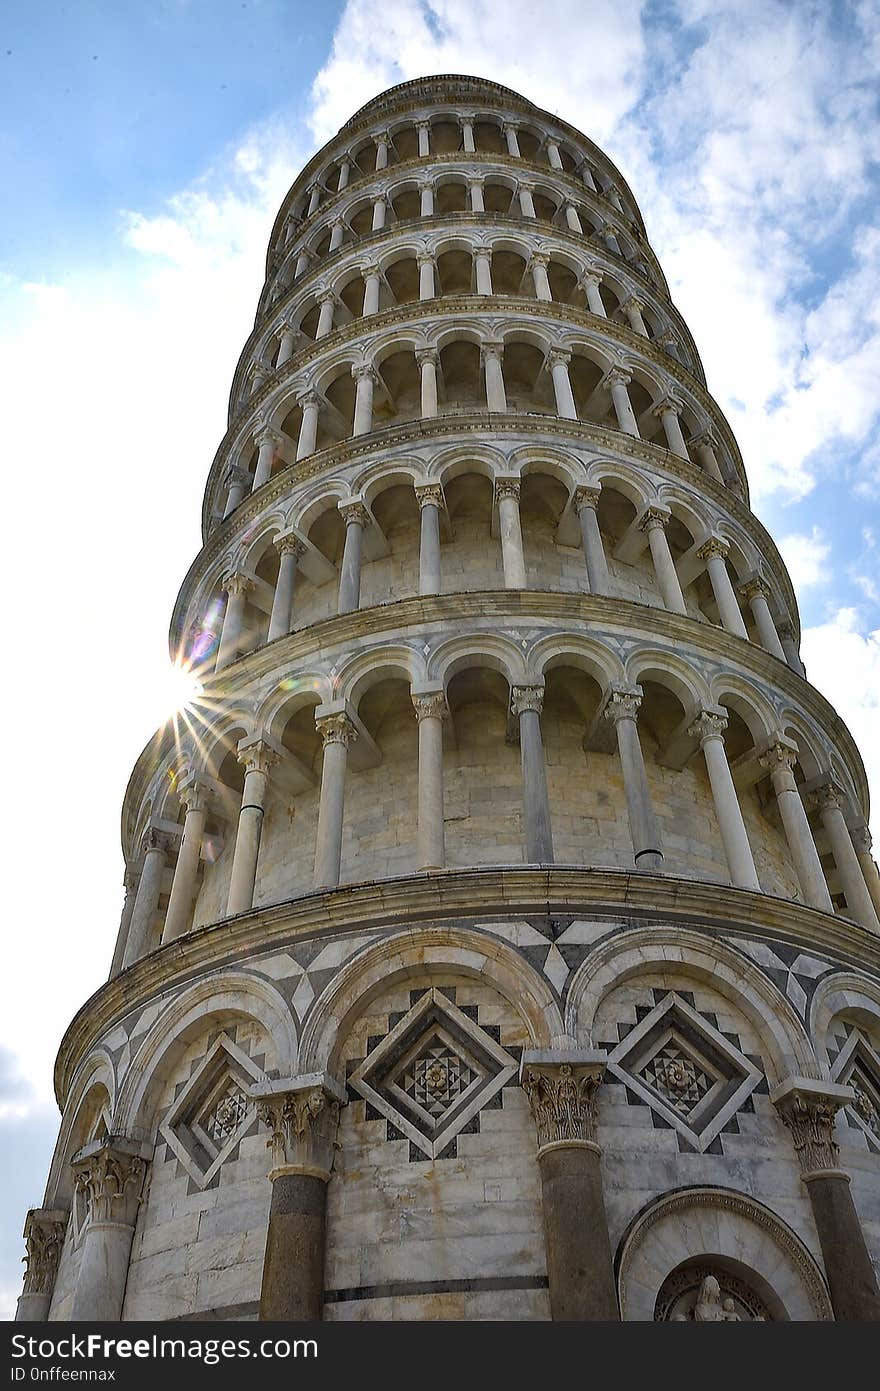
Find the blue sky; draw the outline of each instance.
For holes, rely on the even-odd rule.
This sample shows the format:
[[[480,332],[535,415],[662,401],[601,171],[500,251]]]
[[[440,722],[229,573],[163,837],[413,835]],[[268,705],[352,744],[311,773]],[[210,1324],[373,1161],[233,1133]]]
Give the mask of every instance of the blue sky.
[[[877,157],[880,8],[875,0],[429,0],[349,0],[319,5],[296,0],[8,1],[0,12],[0,352],[8,529],[7,646],[18,658],[3,690],[8,772],[3,807],[7,968],[0,986],[0,1150],[7,1170],[0,1191],[0,1313],[11,1310],[19,1288],[23,1212],[40,1200],[57,1121],[51,1095],[51,1064],[66,1021],[106,975],[122,901],[118,809],[133,760],[167,710],[167,626],[176,590],[196,550],[203,481],[223,429],[231,373],[253,318],[273,215],[298,168],[363,102],[387,85],[428,72],[471,71],[505,83],[578,125],[606,149],[631,183],[676,301],[695,333],[711,388],[741,441],[756,510],[780,543],[799,593],[808,673],[850,723],[880,797],[880,444],[880,218]]]

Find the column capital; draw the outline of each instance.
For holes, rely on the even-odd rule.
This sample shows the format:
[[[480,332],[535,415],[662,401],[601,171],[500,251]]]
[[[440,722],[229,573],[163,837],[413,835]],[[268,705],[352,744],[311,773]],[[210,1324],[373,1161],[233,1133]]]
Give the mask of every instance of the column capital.
[[[177,843],[175,838],[168,832],[160,830],[155,827],[149,827],[145,833],[141,845],[142,853],[146,854],[150,851],[158,851],[166,855],[171,853]]]
[[[365,378],[369,378],[375,386],[378,382],[378,373],[372,364],[364,363],[352,364],[351,371],[352,378],[357,382]]]
[[[468,112],[466,113],[459,113],[458,118],[458,123],[460,127],[466,125],[473,125],[476,120],[476,112]]]
[[[272,768],[280,762],[282,755],[281,747],[266,735],[256,735],[240,742],[236,751],[237,760],[244,766],[247,772],[258,772],[268,776]]]
[[[663,504],[653,504],[644,508],[638,523],[639,529],[648,532],[657,527],[665,530],[671,518],[671,510]]]
[[[546,365],[552,370],[555,366],[560,365],[567,367],[571,359],[571,352],[565,349],[556,347],[549,350],[546,356]]]
[[[600,271],[594,268],[589,268],[582,273],[577,284],[582,285],[589,283],[598,288],[602,282],[602,275]]]
[[[210,789],[199,777],[193,776],[180,787],[179,794],[179,800],[185,807],[187,812],[207,810],[210,803]]]
[[[671,394],[667,394],[661,398],[652,406],[651,413],[659,418],[663,415],[669,412],[679,415],[683,408],[683,403]]]
[[[521,481],[519,477],[502,477],[495,479],[495,498],[496,502],[500,502],[503,498],[512,498],[518,502],[520,497],[520,491]]]
[[[308,548],[305,542],[298,536],[290,531],[276,537],[273,548],[281,555],[292,554],[299,560],[307,554]]]
[[[467,184],[469,188],[478,187],[482,188],[485,183],[485,176],[467,175]],[[474,254],[490,254],[489,248],[474,248]]]
[[[602,712],[602,717],[616,725],[621,720],[628,719],[636,722],[643,696],[642,686],[636,685],[629,686],[620,684],[610,687]]]
[[[342,516],[345,525],[355,524],[365,528],[369,522],[369,514],[363,502],[356,500],[338,502],[338,509]]]
[[[371,199],[372,206],[376,206],[378,204],[386,204],[387,200],[387,195],[385,191],[381,191],[381,192],[374,194]]]
[[[439,356],[438,349],[434,347],[426,347],[415,350],[415,358],[417,366],[421,368],[424,363],[429,362],[436,367],[439,361]]]
[[[377,147],[382,144],[389,145],[391,144],[390,135],[388,131],[373,132],[370,138]]]
[[[770,1098],[782,1120],[791,1131],[803,1179],[839,1171],[839,1149],[834,1136],[835,1120],[838,1109],[855,1098],[852,1088],[829,1082],[791,1076],[772,1091]]]
[[[561,1147],[588,1147],[598,1149],[596,1141],[596,1110],[597,1094],[605,1071],[606,1057],[604,1053],[582,1050],[566,1051],[524,1051],[520,1069],[520,1083],[525,1092],[536,1124],[539,1155],[547,1149]]]
[[[785,736],[780,734],[758,755],[758,762],[761,767],[771,774],[784,770],[792,772],[798,759],[798,749],[796,744]]]
[[[574,489],[574,502],[577,512],[586,507],[596,510],[601,494],[601,486],[579,485]]]
[[[489,358],[499,359],[503,356],[504,343],[496,339],[484,342],[480,346],[481,359],[484,361]]]
[[[378,264],[367,262],[360,265],[358,269],[363,279],[366,280],[371,277],[380,277],[380,270]]]
[[[348,715],[343,710],[322,715],[316,715],[315,720],[316,729],[321,737],[325,748],[331,744],[342,744],[348,747],[358,736],[357,729]]]
[[[829,808],[835,808],[841,810],[845,795],[843,789],[831,778],[829,777],[809,786],[809,792],[814,805],[819,811]]]
[[[645,302],[638,295],[632,294],[629,298],[622,302],[620,306],[622,310],[632,309],[641,312],[645,306]]]
[[[518,122],[511,119],[502,121],[501,126],[502,133],[506,135],[509,130],[517,133],[520,127]]]
[[[527,711],[541,714],[543,706],[544,692],[544,685],[536,686],[514,685],[511,689],[511,714],[517,717]]]
[[[254,445],[260,448],[266,443],[270,443],[276,447],[281,444],[283,438],[280,432],[267,424],[257,425],[253,438]]]
[[[517,192],[525,191],[531,193],[535,192],[536,184],[534,180],[524,179],[517,179]]]
[[[436,269],[436,256],[434,252],[430,250],[422,250],[417,254],[416,259],[417,265],[420,267],[427,264]]]
[[[857,854],[871,855],[872,849],[872,837],[869,828],[863,824],[850,829],[850,834]]]
[[[719,445],[717,437],[714,433],[711,428],[707,426],[693,435],[688,442],[696,447],[706,446],[714,450],[718,449]],[[658,341],[662,342],[664,338],[670,335],[662,335]]]
[[[729,553],[729,545],[721,537],[711,536],[697,548],[696,554],[698,558],[707,562],[711,559],[717,557],[725,560]]]
[[[48,1209],[36,1208],[28,1211],[25,1221],[23,1235],[26,1246],[24,1286],[23,1291],[25,1295],[51,1295],[54,1285],[64,1240],[68,1213],[62,1209]]]
[[[221,588],[230,597],[247,594],[253,590],[255,581],[249,576],[239,572],[228,574],[221,582]]]
[[[528,266],[530,270],[533,266],[537,266],[546,268],[550,262],[550,257],[549,253],[543,250],[535,250],[529,255]]]
[[[270,1180],[288,1174],[303,1174],[329,1180],[333,1164],[340,1110],[347,1100],[345,1090],[335,1079],[326,1074],[316,1073],[288,1079],[256,1084],[249,1091],[256,1101],[260,1119],[271,1131],[267,1146],[271,1151],[272,1165],[269,1175]]]
[[[73,1157],[71,1165],[76,1190],[84,1195],[89,1206],[89,1223],[109,1223],[133,1226],[141,1199],[147,1164],[140,1144],[124,1136],[107,1136],[86,1146]]]
[[[434,506],[441,510],[444,504],[442,485],[438,483],[415,484],[414,491],[420,509],[429,506]]]
[[[335,304],[338,302],[335,292],[329,288],[322,288],[317,292],[315,297],[318,304],[331,303]]]
[[[767,600],[771,593],[770,585],[761,576],[756,574],[746,579],[738,588],[739,595],[747,602],[759,596]]]
[[[296,397],[296,404],[302,411],[308,407],[313,406],[320,408],[322,403],[320,395],[316,389],[312,388],[308,388]]]
[[[419,177],[417,182],[420,193],[427,191],[433,191],[434,187],[434,179],[429,175],[423,175]]]
[[[437,718],[442,719],[447,713],[447,705],[445,693],[442,689],[437,691],[413,692],[411,698],[418,723],[427,718]]]
[[[249,480],[249,476],[244,470],[239,467],[234,465],[230,465],[224,474],[223,480],[224,484],[227,488],[238,486],[246,486]]]
[[[430,130],[431,126],[430,120],[426,119],[415,120],[414,124],[415,131]]]
[[[724,733],[728,725],[728,716],[721,708],[709,708],[701,711],[697,717],[688,728],[688,735],[699,740],[701,748],[709,741],[714,739],[723,740]]]
[[[610,388],[616,385],[628,386],[632,380],[631,374],[621,367],[616,366],[609,369],[599,384],[602,387]]]

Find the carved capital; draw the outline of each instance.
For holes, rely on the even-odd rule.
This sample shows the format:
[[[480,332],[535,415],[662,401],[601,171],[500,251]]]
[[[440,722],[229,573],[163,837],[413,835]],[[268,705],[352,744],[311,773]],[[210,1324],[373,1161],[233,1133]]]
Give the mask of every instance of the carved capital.
[[[50,1295],[53,1290],[63,1244],[68,1215],[64,1210],[32,1209],[26,1215],[23,1235],[26,1246],[24,1286],[23,1291],[24,1295],[37,1294]]]
[[[701,747],[708,741],[714,739],[722,739],[728,724],[728,716],[720,710],[704,710],[688,728],[688,736],[699,739]]]
[[[262,427],[254,434],[254,443],[257,448],[261,448],[265,444],[271,444],[274,448],[278,448],[282,442],[282,437],[279,432],[270,427]]]
[[[423,348],[416,350],[415,355],[416,363],[420,370],[425,363],[430,363],[437,367],[439,359],[437,348]]]
[[[550,257],[548,253],[543,251],[533,251],[529,260],[529,269],[536,267],[541,267],[545,268],[549,265]]]
[[[142,852],[145,854],[151,851],[157,851],[167,855],[173,850],[176,841],[170,834],[155,827],[149,827],[144,836],[142,844]]]
[[[498,502],[505,498],[512,498],[518,502],[520,497],[520,480],[517,478],[500,478],[495,480],[495,497]]]
[[[345,1102],[345,1092],[330,1076],[315,1074],[274,1084],[269,1092],[265,1090],[265,1084],[260,1084],[251,1091],[257,1103],[260,1120],[269,1128],[270,1136],[266,1146],[272,1151],[270,1179],[294,1171],[329,1179],[337,1143],[337,1133],[340,1109]]]
[[[585,286],[588,284],[598,289],[602,282],[602,277],[599,271],[590,269],[582,274],[579,281],[580,285]]]
[[[579,486],[575,488],[574,499],[575,508],[579,511],[585,507],[596,510],[601,494],[601,487],[583,486]]]
[[[771,774],[784,770],[793,771],[798,758],[798,749],[792,742],[784,738],[780,738],[766,747],[758,756],[758,762],[761,767]]]
[[[642,687],[637,686],[613,686],[610,691],[603,710],[603,718],[612,722],[616,725],[618,721],[624,719],[637,720],[638,714],[643,696]]]
[[[322,739],[325,748],[329,745],[335,743],[344,744],[347,748],[357,737],[357,730],[347,714],[342,712],[316,717],[316,728]]]
[[[356,500],[338,504],[338,509],[346,526],[353,524],[365,528],[369,522],[369,514],[364,504]]]
[[[417,254],[416,258],[417,264],[420,268],[425,265],[429,265],[433,268],[436,268],[436,258],[434,253],[430,251],[422,251]]]
[[[627,300],[622,303],[621,308],[625,311],[629,310],[641,313],[644,308],[644,301],[635,295],[631,295]]]
[[[672,396],[665,396],[658,401],[652,408],[652,414],[660,418],[664,415],[670,412],[678,416],[683,408],[682,403]]]
[[[558,348],[551,348],[547,354],[546,361],[548,368],[552,371],[554,367],[561,365],[567,368],[571,358],[571,353],[566,350]]]
[[[443,507],[443,492],[440,483],[429,483],[415,486],[415,493],[420,510],[430,505],[439,509]]]
[[[88,1205],[89,1223],[116,1223],[133,1227],[141,1199],[147,1164],[138,1151],[138,1146],[122,1137],[114,1136],[88,1145],[75,1156],[71,1164],[76,1190],[84,1196]]]
[[[321,405],[321,398],[318,392],[313,389],[308,389],[296,397],[296,403],[303,412],[310,407],[320,409]]]
[[[258,772],[268,777],[270,770],[280,762],[281,753],[278,747],[271,741],[263,737],[259,737],[249,741],[245,744],[239,746],[236,752],[238,761],[244,766],[247,772]]]
[[[337,303],[336,295],[333,290],[328,288],[324,288],[319,290],[316,295],[316,302],[320,305],[327,303]]]
[[[771,592],[770,587],[762,577],[756,575],[751,577],[739,586],[739,594],[745,601],[750,603],[753,599],[759,596],[768,599]]]
[[[853,1097],[851,1088],[831,1083],[822,1083],[807,1079],[794,1078],[784,1083],[771,1094],[771,1099],[783,1121],[791,1132],[801,1171],[804,1177],[839,1169],[839,1150],[834,1135],[836,1113],[841,1106],[850,1102]]]
[[[306,555],[308,549],[306,543],[297,536],[291,533],[279,535],[275,541],[274,546],[279,555],[292,554],[299,560]]]
[[[221,587],[230,598],[241,595],[246,595],[254,589],[254,582],[249,576],[239,573],[234,573],[226,576],[221,583]]]
[[[419,722],[427,718],[443,718],[447,710],[446,697],[443,691],[415,694],[411,697],[416,717]]]
[[[523,1054],[520,1078],[536,1124],[539,1154],[548,1147],[567,1146],[596,1146],[596,1101],[605,1068],[605,1055],[573,1052],[569,1055],[536,1052]]]
[[[481,359],[485,363],[489,358],[500,359],[503,354],[503,343],[499,341],[489,341],[482,344],[480,348]]]
[[[841,809],[843,798],[842,789],[832,780],[830,779],[810,789],[812,800],[817,809],[821,811],[827,809]]]
[[[353,364],[351,368],[351,374],[354,380],[358,383],[363,379],[369,378],[375,386],[378,382],[378,375],[374,367],[370,364]]]
[[[855,849],[858,855],[871,855],[872,847],[872,837],[870,831],[866,825],[853,827],[850,831],[851,838]]]
[[[206,785],[200,780],[195,777],[181,787],[179,797],[187,812],[207,810],[210,802],[210,794]]]
[[[729,545],[719,537],[709,537],[697,550],[696,554],[698,558],[707,562],[713,558],[726,559],[729,552]]]
[[[621,367],[612,367],[605,375],[601,384],[609,389],[616,385],[628,386],[631,381],[631,375]]]
[[[378,265],[374,263],[366,263],[359,266],[360,274],[365,281],[371,277],[380,278],[380,271]],[[377,201],[383,201],[382,199]]]
[[[544,686],[511,686],[511,712],[514,716],[518,717],[525,712],[530,711],[540,715],[543,707]]]
[[[638,524],[640,530],[647,532],[658,527],[665,531],[671,516],[669,509],[664,506],[649,506],[644,509]]]

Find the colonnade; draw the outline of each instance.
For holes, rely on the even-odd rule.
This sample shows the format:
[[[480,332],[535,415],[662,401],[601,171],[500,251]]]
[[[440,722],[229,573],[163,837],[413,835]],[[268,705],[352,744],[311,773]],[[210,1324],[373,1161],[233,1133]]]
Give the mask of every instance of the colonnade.
[[[604,1189],[598,1103],[607,1061],[604,1052],[571,1047],[523,1051],[519,1077],[534,1123],[549,1301],[552,1321],[618,1321],[620,1316]],[[327,1236],[327,1192],[332,1180],[346,1089],[327,1072],[256,1083],[250,1090],[270,1139],[270,1195],[259,1309],[261,1321],[290,1322],[317,1321],[323,1317]],[[790,1076],[774,1089],[771,1099],[790,1134],[813,1213],[836,1321],[877,1321],[880,1315],[877,1281],[834,1134],[836,1112],[853,1097],[849,1087]],[[118,1321],[122,1316],[132,1242],[149,1166],[149,1147],[122,1134],[96,1140],[72,1157],[73,1184],[88,1199],[71,1318],[84,1323]],[[48,1315],[68,1218],[65,1210],[31,1210],[25,1229],[28,1271],[16,1318],[44,1320]]]

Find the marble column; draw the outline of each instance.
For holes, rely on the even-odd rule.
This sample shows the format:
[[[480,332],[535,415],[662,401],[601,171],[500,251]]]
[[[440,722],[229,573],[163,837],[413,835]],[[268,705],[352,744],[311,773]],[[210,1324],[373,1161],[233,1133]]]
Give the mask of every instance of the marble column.
[[[599,288],[601,284],[601,277],[598,273],[590,271],[583,275],[580,282],[585,294],[589,311],[596,316],[603,318],[607,317]],[[612,384],[609,379],[608,386]],[[630,378],[626,378],[627,383]]]
[[[583,227],[577,209],[573,203],[566,203],[564,209],[566,221],[566,225],[569,230],[581,235],[583,234]]]
[[[468,186],[470,201],[470,210],[474,213],[484,213],[485,211],[483,192],[484,183],[482,179],[474,178],[468,179]]]
[[[580,524],[582,543],[590,592],[597,595],[611,595],[611,585],[606,556],[598,521],[597,508],[601,489],[593,487],[576,487],[574,497],[574,502]]]
[[[570,361],[570,353],[557,349],[551,349],[547,355],[547,365],[551,373],[557,415],[563,419],[578,420],[578,415],[570,380],[568,365]]]
[[[252,491],[256,491],[268,481],[271,475],[273,466],[282,442],[282,436],[276,431],[272,429],[265,429],[255,436],[254,442],[258,449],[258,457],[253,480]]]
[[[434,298],[436,293],[435,284],[435,262],[432,254],[426,253],[417,257],[417,263],[419,271],[419,297],[422,302]]]
[[[626,372],[618,368],[613,368],[605,375],[604,384],[609,388],[618,424],[620,430],[636,438],[640,438],[639,430],[629,397],[628,386],[631,378]]]
[[[358,736],[355,726],[343,710],[321,715],[316,712],[316,727],[323,741],[323,761],[316,846],[314,888],[336,888],[340,878],[345,788],[348,746]]]
[[[553,298],[548,275],[547,267],[549,263],[549,255],[542,253],[533,253],[529,263],[529,267],[537,300],[551,303]]]
[[[123,969],[139,960],[150,950],[153,925],[158,909],[162,883],[167,857],[172,847],[172,840],[168,834],[151,827],[146,833],[143,845],[144,859],[123,958]]]
[[[524,218],[536,219],[537,216],[533,199],[533,191],[534,185],[527,183],[520,183],[518,189],[518,195],[521,213]]]
[[[549,139],[546,143],[546,147],[549,165],[555,170],[562,171],[564,167],[558,145],[555,141]]]
[[[687,611],[678,576],[672,557],[666,535],[666,527],[670,518],[668,509],[661,506],[649,506],[644,510],[639,523],[640,528],[646,532],[655,573],[665,608],[671,612],[686,615]]]
[[[716,537],[710,537],[696,552],[697,557],[705,562],[711,585],[718,608],[722,626],[728,632],[748,640],[748,635],[726,564],[726,558],[729,552],[728,544]]]
[[[369,264],[361,267],[361,274],[364,281],[364,294],[362,312],[364,317],[376,314],[379,309],[380,285],[380,273],[377,265]]]
[[[668,449],[682,459],[689,460],[689,456],[680,424],[679,413],[681,408],[679,403],[674,398],[666,397],[655,405],[653,412],[659,419],[662,425]]]
[[[278,577],[276,583],[267,638],[269,642],[288,634],[292,628],[294,594],[299,561],[306,553],[306,546],[299,538],[291,534],[278,536],[275,545],[280,557]]]
[[[412,693],[412,701],[418,723],[418,868],[422,870],[441,870],[445,864],[443,766],[443,720],[446,710],[445,694],[442,689]]]
[[[870,831],[865,824],[851,829],[850,834],[856,854],[875,912],[880,918],[880,875],[877,864],[872,855],[872,839]]]
[[[769,773],[787,842],[789,846],[803,897],[807,905],[828,913],[833,913],[834,909],[820,859],[794,775],[794,766],[797,760],[797,748],[782,736],[759,756],[759,764]]]
[[[260,362],[252,364],[250,371],[250,395],[252,396],[258,393],[267,379],[269,372],[266,366]]]
[[[374,143],[376,147],[375,166],[375,171],[378,172],[388,167],[389,151],[389,138],[387,134],[383,132],[373,137]]]
[[[518,478],[504,478],[495,480],[495,496],[498,506],[505,587],[509,589],[524,589],[526,585],[526,576],[519,509],[520,483]]]
[[[836,867],[841,880],[848,915],[870,931],[880,933],[880,923],[867,887],[841,807],[843,795],[840,789],[830,780],[811,790],[829,840]]]
[[[381,230],[384,228],[386,220],[386,199],[384,194],[376,196],[373,200],[372,227],[373,232]]]
[[[588,189],[595,193],[599,192],[591,170],[588,164],[584,162],[577,171],[582,181]]]
[[[423,595],[435,595],[441,593],[440,512],[443,502],[442,488],[439,483],[416,485],[415,491],[420,513],[419,593]]]
[[[520,158],[520,150],[518,142],[518,127],[513,123],[505,123],[502,127],[502,131],[505,137],[507,145],[507,151],[510,156]]]
[[[224,520],[232,514],[240,504],[247,493],[249,478],[245,471],[236,467],[231,467],[227,472],[224,479],[227,490],[226,506],[224,512]]]
[[[265,736],[256,736],[240,743],[237,752],[238,760],[246,770],[233,857],[227,906],[227,917],[250,911],[253,906],[257,867],[264,817],[265,802],[270,771],[281,759],[281,749]]]
[[[270,1133],[271,1167],[269,1174],[271,1194],[261,1290],[259,1320],[287,1324],[322,1320],[326,1237],[326,1198],[334,1160],[340,1110],[347,1100],[344,1088],[328,1074],[311,1074],[257,1085],[251,1091],[257,1101],[259,1117]]]
[[[692,440],[702,467],[705,472],[717,482],[723,484],[724,479],[717,456],[717,442],[710,430],[705,430],[695,436]]]
[[[503,345],[499,343],[485,343],[480,350],[484,368],[488,411],[496,413],[504,413],[507,409],[506,395],[501,358]]]
[[[649,334],[642,314],[643,304],[637,297],[631,296],[621,307],[628,321],[630,328],[636,333],[644,338],[649,338]]]
[[[615,1321],[619,1319],[613,1263],[601,1172],[601,1151],[597,1141],[596,1110],[597,1095],[605,1067],[605,1055],[593,1051],[524,1051],[519,1076],[536,1124],[551,1317],[555,1321]]]
[[[511,691],[511,713],[518,720],[523,784],[523,817],[526,864],[552,864],[554,860],[550,814],[546,777],[546,769],[540,722],[544,690],[543,686],[512,686]]]
[[[321,192],[320,187],[316,184],[309,189],[309,200],[306,215],[308,217],[312,216],[317,210],[320,203],[320,198]]]
[[[312,258],[311,254],[307,249],[303,248],[298,254],[294,269],[294,280],[301,278],[307,271]]]
[[[297,445],[296,456],[297,462],[315,452],[316,446],[321,404],[321,398],[315,390],[305,391],[297,400],[297,404],[301,407],[301,422]]]
[[[612,686],[604,707],[603,718],[613,723],[621,762],[635,865],[640,871],[657,872],[662,868],[663,858],[659,828],[652,808],[643,756],[637,726],[637,718],[642,699],[641,687]]]
[[[146,1173],[146,1164],[141,1144],[122,1136],[113,1136],[92,1142],[73,1157],[72,1166],[75,1189],[87,1206],[88,1214],[81,1240],[80,1262],[70,1314],[72,1323],[118,1322],[121,1318],[133,1236]]]
[[[352,435],[357,436],[372,432],[372,422],[374,387],[379,379],[374,368],[368,364],[352,365],[352,375],[356,383],[356,392]]]
[[[839,1166],[839,1148],[834,1136],[836,1111],[853,1099],[852,1088],[803,1078],[788,1078],[771,1092],[771,1100],[791,1134],[814,1217],[836,1322],[880,1322],[880,1293],[877,1278],[852,1196],[849,1174]]]
[[[727,715],[722,710],[707,710],[702,712],[689,729],[690,736],[699,740],[704,756],[715,809],[732,885],[756,892],[762,892],[725,749],[723,735],[728,723]]]
[[[474,124],[474,117],[470,116],[461,116],[459,119],[460,128],[462,133],[462,147],[464,153],[475,153]]]
[[[243,636],[246,598],[253,588],[253,582],[247,575],[235,574],[226,577],[221,586],[228,596],[223,621],[215,666],[217,673],[236,659]]]
[[[68,1214],[65,1210],[36,1208],[28,1211],[25,1222],[23,1235],[26,1246],[24,1286],[16,1308],[15,1321],[43,1322],[47,1319],[64,1240]]]
[[[284,366],[293,355],[298,330],[286,324],[281,327],[279,335],[279,346],[276,361],[276,371]]]
[[[438,413],[437,372],[438,362],[438,354],[435,348],[416,350],[416,361],[420,374],[420,396],[421,418],[426,419],[435,418]]]
[[[138,881],[136,874],[127,865],[124,874],[124,901],[108,980],[115,978],[123,968],[123,963],[131,922],[136,900]]]
[[[492,254],[489,248],[479,247],[474,250],[475,283],[476,293],[480,295],[491,295],[493,291],[491,272],[491,264]]]
[[[424,158],[430,154],[430,121],[420,121],[416,123],[416,128],[418,139],[418,156]]]
[[[345,524],[345,537],[339,584],[337,613],[342,614],[356,610],[359,606],[361,576],[363,531],[369,520],[369,515],[364,505],[356,500],[338,505]]]
[[[350,178],[351,162],[346,156],[340,161],[339,168],[339,173],[337,187],[337,191],[343,191],[348,185]]]
[[[192,924],[193,903],[208,808],[207,790],[201,782],[193,780],[181,789],[180,800],[185,809],[184,828],[174,872],[171,891],[162,936],[162,945],[174,940],[189,930]]]
[[[760,576],[754,575],[739,587],[739,594],[749,605],[754,619],[761,645],[772,655],[785,663],[786,657],[771,614],[768,602],[770,587]]]
[[[790,621],[783,621],[777,629],[787,664],[795,673],[805,679],[806,675],[805,669],[800,657],[799,649],[794,628]]]
[[[332,331],[335,306],[335,296],[331,290],[324,290],[317,297],[317,302],[320,307],[318,321],[316,329],[316,341],[326,336]]]
[[[420,194],[420,216],[425,217],[433,217],[435,209],[433,183],[429,180],[425,180],[419,184]]]
[[[333,253],[342,246],[344,237],[345,225],[341,218],[337,218],[331,224],[331,233],[328,248],[328,253]]]
[[[601,235],[606,247],[615,255],[622,258],[622,251],[615,230],[610,224],[606,224],[602,229]]]

